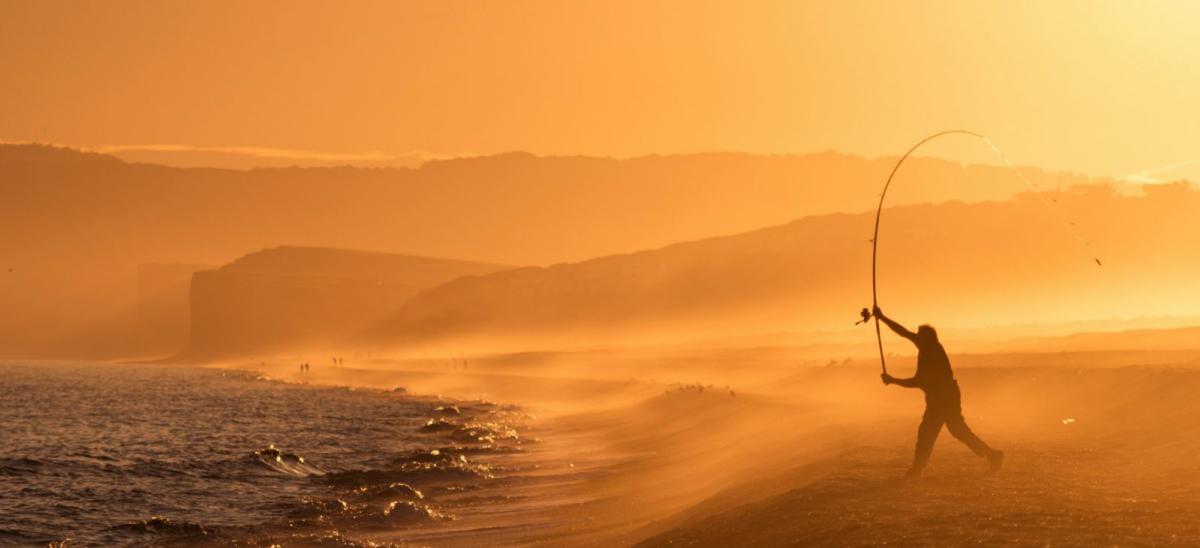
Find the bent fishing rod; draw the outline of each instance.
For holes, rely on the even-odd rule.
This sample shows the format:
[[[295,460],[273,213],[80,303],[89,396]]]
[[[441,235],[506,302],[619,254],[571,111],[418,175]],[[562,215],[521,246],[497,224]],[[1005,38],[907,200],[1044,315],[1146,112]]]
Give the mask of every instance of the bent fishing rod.
[[[1008,157],[986,136],[972,131],[961,129],[951,129],[932,134],[919,141],[898,159],[885,182],[880,196],[875,218],[872,248],[871,280],[872,286],[872,309],[863,308],[860,313],[862,320],[858,324],[865,323],[874,317],[875,329],[882,371],[886,376],[887,370],[879,317],[872,312],[878,307],[877,270],[878,244],[882,214],[888,190],[900,168],[914,152],[927,143],[944,136],[957,134],[981,139],[1006,165],[1042,202],[1047,207],[1053,209],[1033,183],[1028,180]],[[1061,222],[1082,244],[1090,248],[1090,243],[1071,228],[1071,223]],[[1103,266],[1100,260],[1094,257],[1093,259],[1098,266]]]

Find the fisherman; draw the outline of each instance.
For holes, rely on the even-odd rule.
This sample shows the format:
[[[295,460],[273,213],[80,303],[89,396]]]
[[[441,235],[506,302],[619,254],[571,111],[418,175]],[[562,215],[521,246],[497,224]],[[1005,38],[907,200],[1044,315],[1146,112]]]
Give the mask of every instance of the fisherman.
[[[884,315],[877,305],[873,310],[874,316],[887,325],[896,333],[914,343],[918,349],[917,370],[912,378],[896,378],[885,372],[881,378],[886,385],[894,384],[908,388],[920,388],[925,394],[926,407],[922,421],[919,427],[914,459],[906,478],[918,478],[927,463],[941,429],[944,424],[951,434],[967,446],[978,456],[986,458],[993,472],[1000,469],[1004,456],[1003,452],[991,448],[972,432],[966,424],[961,412],[961,395],[947,355],[932,325],[921,325],[915,334]]]

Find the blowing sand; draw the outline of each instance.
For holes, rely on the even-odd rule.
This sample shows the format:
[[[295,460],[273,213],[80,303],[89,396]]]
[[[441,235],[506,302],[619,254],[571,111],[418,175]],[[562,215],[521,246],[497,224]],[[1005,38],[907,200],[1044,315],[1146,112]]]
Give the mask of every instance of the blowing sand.
[[[656,357],[585,353],[563,356],[510,356],[472,362],[468,370],[410,361],[355,362],[344,368],[318,367],[302,378],[293,363],[241,364],[287,380],[387,389],[401,385],[411,392],[466,399],[481,398],[519,405],[532,414],[524,435],[538,438],[519,467],[496,475],[499,496],[463,495],[457,519],[406,530],[370,533],[369,540],[436,546],[523,545],[670,545],[711,546],[918,544],[1159,545],[1200,543],[1200,429],[1194,395],[1200,392],[1200,369],[1189,363],[1084,368],[1059,364],[1061,356],[1036,354],[977,356],[972,361],[997,365],[968,366],[957,370],[967,422],[985,441],[1007,452],[1004,469],[995,473],[944,431],[923,479],[906,482],[900,479],[908,466],[922,408],[920,391],[882,386],[871,362],[831,366],[799,366],[756,348],[715,360],[676,351]]]

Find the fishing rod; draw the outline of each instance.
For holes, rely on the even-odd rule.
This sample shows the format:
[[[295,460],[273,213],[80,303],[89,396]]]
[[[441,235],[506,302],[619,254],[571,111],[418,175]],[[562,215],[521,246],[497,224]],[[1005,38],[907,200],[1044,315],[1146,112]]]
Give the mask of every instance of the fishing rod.
[[[896,174],[907,159],[918,149],[930,141],[949,135],[964,135],[982,140],[1031,191],[1047,208],[1054,209],[1039,190],[989,138],[981,134],[963,129],[951,129],[932,134],[919,141],[900,157],[891,171],[883,187],[876,212],[872,245],[871,281],[872,285],[872,309],[863,308],[860,313],[862,320],[857,324],[866,323],[874,316],[875,328],[882,371],[886,376],[887,372],[879,317],[873,314],[873,310],[878,307],[877,270],[878,243],[881,220],[881,216],[888,190]],[[1073,224],[1065,221],[1060,217],[1060,221],[1067,230],[1086,247],[1091,248],[1090,242],[1073,229]],[[1098,257],[1092,257],[1098,266],[1104,266]]]

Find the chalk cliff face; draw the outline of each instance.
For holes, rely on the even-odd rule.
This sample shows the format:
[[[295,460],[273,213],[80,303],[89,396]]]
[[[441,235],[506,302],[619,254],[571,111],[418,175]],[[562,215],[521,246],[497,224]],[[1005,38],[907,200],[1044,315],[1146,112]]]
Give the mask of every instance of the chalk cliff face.
[[[465,276],[486,274],[506,268],[502,265],[337,249],[284,246],[252,253],[218,269],[198,272],[193,276],[190,292],[191,340],[189,355],[203,357],[318,348],[331,349],[352,334],[393,311],[419,291]]]

